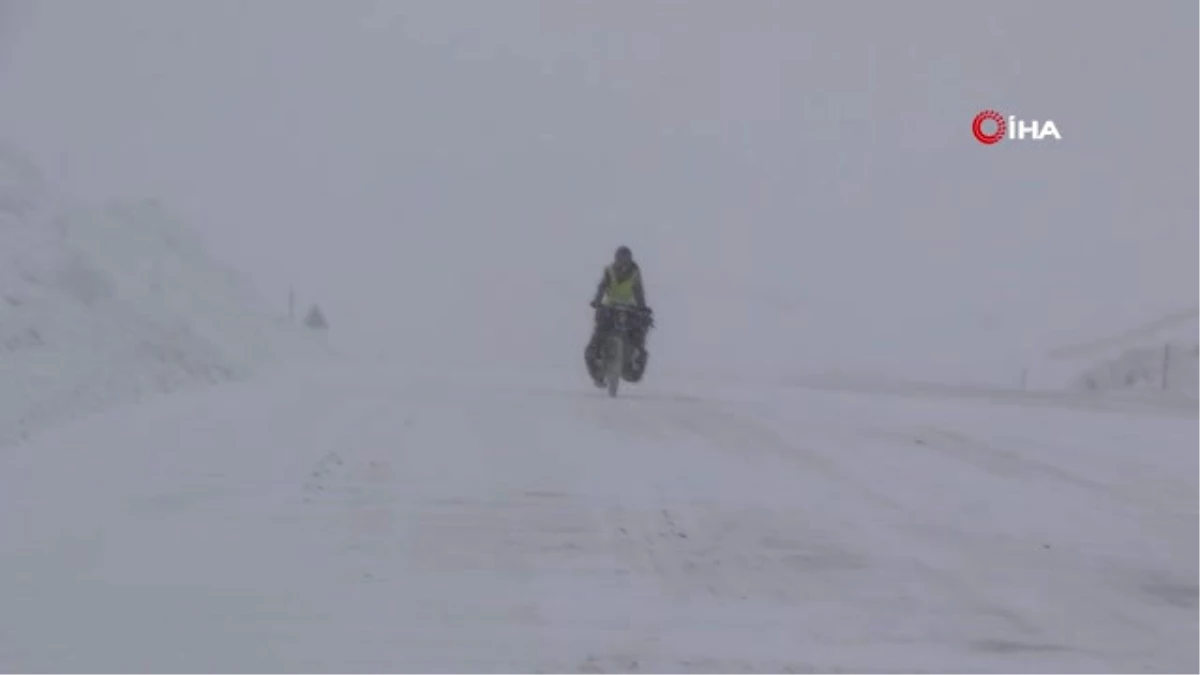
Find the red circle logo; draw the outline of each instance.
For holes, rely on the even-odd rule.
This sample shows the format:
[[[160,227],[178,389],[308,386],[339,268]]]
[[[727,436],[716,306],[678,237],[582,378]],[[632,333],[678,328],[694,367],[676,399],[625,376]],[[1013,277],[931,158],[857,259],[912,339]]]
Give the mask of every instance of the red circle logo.
[[[994,110],[989,109],[981,112],[975,116],[972,125],[972,131],[975,138],[981,143],[988,145],[994,144],[1001,140],[1005,135],[1007,126],[1006,122],[1001,114]],[[994,122],[996,127],[994,131],[990,133],[985,133],[983,129],[983,124],[988,121]]]

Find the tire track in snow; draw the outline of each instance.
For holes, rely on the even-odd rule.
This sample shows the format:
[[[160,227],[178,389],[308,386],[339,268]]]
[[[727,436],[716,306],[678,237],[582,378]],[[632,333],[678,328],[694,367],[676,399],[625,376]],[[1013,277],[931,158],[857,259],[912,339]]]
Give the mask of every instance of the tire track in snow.
[[[637,411],[646,427],[653,428],[656,420],[668,430],[657,429],[661,437],[686,435],[698,439],[708,447],[727,453],[733,452],[751,462],[754,453],[765,453],[788,461],[805,480],[801,484],[827,483],[819,492],[832,502],[854,500],[870,508],[830,508],[816,511],[861,513],[859,520],[846,526],[873,533],[873,539],[911,544],[914,535],[927,541],[931,549],[941,544],[927,536],[928,526],[908,504],[879,491],[841,466],[835,457],[786,438],[778,431],[779,423],[754,418],[753,413],[737,411],[737,404],[692,400],[683,405],[660,405]],[[911,565],[910,573],[944,590],[950,597],[973,608],[981,616],[996,618],[996,635],[1008,635],[1011,645],[1044,645],[1044,629],[1000,598],[977,589],[954,568],[919,562],[914,555],[901,560],[890,560],[889,565]],[[810,543],[821,538],[817,532],[799,532],[793,520],[775,531],[795,540],[809,542],[809,546],[794,545],[788,557],[810,578],[814,572],[835,570],[850,571],[869,566],[868,558],[845,548],[845,538],[833,538],[825,549]],[[729,567],[736,569],[754,569],[767,573],[762,576],[786,580],[793,575],[776,569],[772,575],[768,569],[780,561],[743,555]],[[738,551],[768,551],[773,548],[770,534],[758,541],[737,542]],[[696,560],[676,564],[677,578],[686,578],[689,571],[695,570]],[[790,602],[803,599],[777,590],[778,597]],[[754,521],[761,526],[766,515],[759,515]],[[838,486],[838,490],[826,490],[829,484]],[[981,638],[979,644],[986,645],[989,638]],[[731,550],[729,544],[717,548]],[[725,595],[714,591],[714,597]]]
[[[738,670],[828,670],[779,659],[723,655],[680,641],[680,635],[702,635],[706,610],[716,617],[753,616],[772,611],[801,620],[808,632],[796,633],[796,644],[854,646],[853,630],[811,623],[812,616],[852,609],[877,623],[871,631],[875,646],[926,642],[961,646],[964,660],[973,654],[1018,665],[1029,654],[1056,654],[1048,663],[1080,662],[1034,614],[973,583],[976,577],[954,567],[965,544],[952,538],[938,539],[904,491],[874,481],[854,453],[854,435],[828,445],[796,426],[736,403],[667,396],[545,398],[545,406],[474,392],[427,405],[440,432],[410,435],[393,420],[362,421],[333,446],[342,464],[327,458],[323,507],[338,513],[332,533],[384,598],[404,579],[464,588],[477,595],[444,598],[424,622],[444,629],[461,622],[495,621],[494,635],[506,630],[552,645],[570,625],[576,640],[523,669],[558,663],[557,671],[704,670],[707,664],[738,664]],[[604,498],[588,473],[600,469],[602,477],[625,482]],[[565,599],[586,589],[593,606],[572,606]],[[757,490],[733,490],[725,481],[760,480]],[[431,646],[401,643],[396,648],[428,651]],[[817,659],[815,664],[845,663],[845,659]],[[395,401],[377,414],[403,408]],[[644,615],[639,607],[667,607]],[[507,463],[520,471],[498,471]]]
[[[789,606],[852,600],[866,604],[879,603],[881,612],[901,611],[887,592],[871,587],[870,576],[888,567],[901,570],[900,576],[941,588],[943,597],[931,602],[934,606],[967,602],[981,616],[995,617],[996,633],[1027,638],[1032,631],[1027,621],[978,594],[958,578],[917,562],[913,557],[880,558],[854,538],[881,539],[897,518],[884,515],[903,511],[903,504],[883,496],[839,469],[836,463],[822,454],[784,439],[775,429],[731,410],[734,405],[675,400],[640,408],[602,409],[600,417],[605,427],[625,426],[666,444],[689,443],[696,453],[688,459],[699,462],[705,452],[718,452],[727,462],[731,453],[765,475],[794,475],[796,484],[783,490],[810,491],[810,508],[802,511],[761,505],[695,501],[711,487],[694,483],[682,470],[676,489],[664,496],[661,523],[644,517],[617,517],[624,540],[617,540],[617,549],[643,565],[641,571],[656,578],[672,601],[683,603],[706,597],[715,601]],[[864,514],[855,521],[829,521],[829,513],[840,511]],[[829,588],[845,588],[864,587],[843,598],[830,597]],[[830,508],[831,503],[849,500],[861,503],[848,509]],[[761,486],[763,494],[772,494],[774,484]],[[900,541],[895,532],[885,539]]]
[[[394,547],[390,545],[396,538],[398,531],[392,488],[392,457],[381,456],[380,448],[371,442],[378,436],[381,422],[397,412],[398,406],[391,402],[376,403],[366,411],[343,408],[335,424],[328,426],[319,437],[334,448],[319,456],[301,485],[301,501],[310,511],[315,509],[322,520],[333,526],[322,531],[339,538],[336,546],[355,555],[359,570],[354,576],[363,583],[377,583],[385,579],[383,569]],[[403,443],[397,446],[388,443],[386,455],[404,451]],[[405,416],[401,428],[409,428],[413,424],[411,416]],[[388,428],[395,428],[394,421]]]
[[[1190,517],[1190,515],[1164,510],[1162,506],[1150,500],[1126,494],[1123,490],[1110,484],[1080,476],[1051,463],[1033,458],[997,444],[985,442],[961,432],[942,426],[917,427],[909,432],[900,432],[893,435],[927,450],[940,453],[954,460],[972,464],[988,474],[1014,478],[1048,479],[1096,493],[1101,496],[1122,502],[1138,509],[1169,517]]]
[[[1075,578],[1055,585],[1060,598],[1069,599],[1081,610],[1105,616],[1108,622],[1132,633],[1141,630],[1140,617],[1148,606],[1160,605],[1194,609],[1197,595],[1194,570],[1189,577],[1178,575],[1178,568],[1195,570],[1195,540],[1158,542],[1136,535],[1132,540],[1155,550],[1154,556],[1146,556],[1142,546],[1130,545],[1128,552],[1109,550],[1110,537],[1100,538],[1105,530],[1140,532],[1111,522],[1093,525],[1083,518],[1092,507],[1110,508],[1112,503],[1128,507],[1122,517],[1153,526],[1172,521],[1190,521],[1194,533],[1196,515],[1179,513],[1149,496],[1138,498],[1113,485],[1075,475],[1064,468],[1024,455],[1013,449],[986,442],[943,426],[928,426],[905,432],[885,433],[930,454],[955,461],[995,481],[1007,481],[1012,487],[980,490],[988,505],[1000,514],[1030,508],[1034,497],[1051,492],[1075,495],[1063,502],[1082,514],[1064,516],[1050,512],[1036,527],[1009,533],[994,524],[986,535],[960,527],[923,528],[928,538],[939,540],[948,551],[987,547],[990,567],[999,578],[1003,569],[1075,570]],[[1088,525],[1097,532],[1090,542],[1088,536],[1061,543],[1054,538],[1054,523],[1077,522],[1073,529],[1084,529]],[[1115,603],[1105,596],[1089,592],[1089,584],[1128,588],[1132,595],[1142,595],[1144,602],[1130,602],[1128,598]],[[1012,606],[1012,602],[995,582],[981,585],[996,602]],[[1063,629],[1058,625],[1044,625],[1041,635],[1058,634]],[[967,484],[982,485],[980,478],[972,478]],[[1112,654],[1113,659],[1127,658],[1122,654]],[[982,576],[977,565],[972,575]],[[1091,542],[1104,542],[1104,547]]]

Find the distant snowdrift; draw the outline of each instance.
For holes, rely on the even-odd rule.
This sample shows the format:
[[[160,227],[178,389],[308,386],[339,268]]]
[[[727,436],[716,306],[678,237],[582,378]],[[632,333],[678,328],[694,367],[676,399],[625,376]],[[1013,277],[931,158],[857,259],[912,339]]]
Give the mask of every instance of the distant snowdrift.
[[[1198,372],[1200,351],[1196,342],[1184,343],[1171,343],[1126,350],[1115,358],[1100,363],[1084,372],[1075,383],[1076,388],[1087,390],[1123,390],[1156,391],[1166,394],[1197,398]]]
[[[1094,391],[1124,391],[1197,399],[1200,334],[1200,313],[1192,309],[1166,315],[1118,334],[1078,344],[1063,346],[1051,352],[1050,356],[1059,380],[1058,385],[1077,390]]]
[[[301,349],[301,341],[256,303],[253,294],[236,275],[214,264],[198,242],[156,203],[121,205],[101,210],[75,209],[53,193],[29,161],[0,145],[0,447],[72,417],[193,384],[225,381],[248,375],[284,356],[283,347]]]

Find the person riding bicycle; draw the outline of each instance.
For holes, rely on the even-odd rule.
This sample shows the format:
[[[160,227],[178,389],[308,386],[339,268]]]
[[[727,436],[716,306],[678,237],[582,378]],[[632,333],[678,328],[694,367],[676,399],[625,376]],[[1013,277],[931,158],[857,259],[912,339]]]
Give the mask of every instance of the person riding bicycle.
[[[598,387],[604,386],[599,346],[609,326],[610,313],[605,311],[607,307],[618,306],[636,307],[644,312],[644,320],[636,322],[631,334],[634,350],[631,360],[632,367],[631,380],[636,382],[640,380],[644,372],[648,356],[645,346],[646,333],[651,323],[649,319],[650,309],[646,304],[641,268],[634,260],[630,248],[623,245],[616,249],[613,264],[606,267],[590,306],[596,309],[594,331],[585,350],[585,360],[589,373]]]

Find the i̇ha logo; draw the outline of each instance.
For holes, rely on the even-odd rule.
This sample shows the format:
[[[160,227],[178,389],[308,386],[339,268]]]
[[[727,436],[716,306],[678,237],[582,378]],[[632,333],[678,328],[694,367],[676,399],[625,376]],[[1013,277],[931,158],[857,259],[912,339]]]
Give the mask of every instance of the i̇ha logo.
[[[1011,114],[1006,118],[995,110],[987,109],[976,115],[972,124],[973,135],[981,143],[992,146],[1005,138],[1016,140],[1025,140],[1029,138],[1040,140],[1050,137],[1056,140],[1061,140],[1061,135],[1054,122],[1050,120],[1040,123],[1036,120],[1028,121],[1018,119]]]

